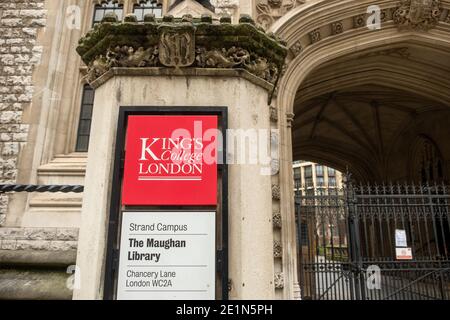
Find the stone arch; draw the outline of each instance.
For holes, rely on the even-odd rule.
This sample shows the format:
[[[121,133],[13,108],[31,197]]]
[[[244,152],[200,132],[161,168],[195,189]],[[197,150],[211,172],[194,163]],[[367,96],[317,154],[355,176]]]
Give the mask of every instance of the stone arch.
[[[325,38],[309,45],[298,54],[293,54],[296,44],[310,32],[331,24],[341,19],[358,17],[365,13],[369,5],[374,4],[367,0],[361,1],[348,1],[344,2],[336,0],[331,1],[310,1],[294,9],[279,20],[271,27],[271,31],[275,33],[287,41],[291,53],[286,71],[279,84],[278,103],[286,108],[286,112],[293,113],[293,100],[297,89],[308,75],[316,68],[326,62],[355,52],[362,52],[386,45],[392,45],[402,43],[414,43],[444,50],[448,50],[450,46],[450,23],[439,23],[438,27],[427,32],[402,31],[391,21],[383,21],[381,30],[372,31],[365,27],[352,28],[342,33],[329,35]],[[397,1],[381,1],[379,6],[390,8],[391,13],[398,5]],[[446,7],[450,7],[450,1],[441,1]]]
[[[367,9],[374,2],[369,0],[340,1],[336,0],[311,0],[299,5],[288,12],[271,26],[270,30],[285,40],[289,49],[288,64],[284,73],[279,82],[276,102],[279,112],[278,118],[282,120],[280,136],[282,147],[280,169],[283,254],[283,270],[285,278],[285,298],[299,297],[296,269],[297,262],[292,253],[296,251],[296,238],[293,189],[291,191],[292,161],[295,156],[292,146],[295,142],[291,132],[295,129],[294,119],[296,99],[307,99],[308,94],[313,97],[320,93],[328,94],[320,85],[303,88],[304,96],[297,94],[302,85],[313,74],[328,63],[344,58],[365,54],[373,55],[390,47],[401,47],[405,44],[439,52],[444,54],[450,51],[450,21],[447,15],[450,8],[450,1],[440,1],[443,10],[439,20],[432,29],[422,32],[410,29],[399,30],[399,26],[393,21],[394,14],[400,4],[396,1],[381,0],[378,4],[383,11],[381,30],[371,31],[364,25]],[[433,74],[425,63],[411,60],[407,67],[395,63],[395,57],[390,57],[389,50],[383,63],[377,61],[372,63],[367,59],[363,64],[347,65],[351,71],[348,75],[339,74],[336,83],[338,88],[348,88],[357,84],[385,86],[388,90],[400,90],[411,93],[421,92],[421,96],[435,102],[440,106],[450,104],[450,95],[447,89],[450,84],[447,71],[442,73],[438,70]],[[376,178],[383,179],[383,174],[370,169],[371,164],[359,158],[360,154],[356,152],[342,155],[347,159],[353,158],[354,175],[363,180]],[[342,170],[346,168],[344,160],[332,157],[323,150],[318,150],[316,145],[302,144],[303,149],[311,152],[305,159],[330,165]],[[407,126],[403,123],[397,129],[399,135]],[[333,141],[327,141],[329,150],[333,149]],[[334,146],[335,152],[345,153]]]

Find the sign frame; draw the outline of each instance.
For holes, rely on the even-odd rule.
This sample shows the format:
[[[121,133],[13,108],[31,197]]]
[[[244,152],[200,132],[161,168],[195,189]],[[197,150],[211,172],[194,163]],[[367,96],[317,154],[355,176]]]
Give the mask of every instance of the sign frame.
[[[216,251],[216,243],[215,239],[216,235],[216,212],[212,211],[202,210],[176,211],[172,211],[164,210],[158,211],[154,210],[150,211],[138,211],[124,210],[123,213],[128,214],[134,215],[136,217],[142,214],[147,215],[149,214],[158,217],[162,218],[165,214],[168,214],[180,218],[182,216],[191,215],[190,219],[194,218],[193,219],[197,218],[201,215],[208,219],[212,219],[214,221],[214,225],[213,230],[207,231],[209,235],[203,234],[190,234],[190,236],[197,237],[197,242],[199,237],[210,237],[214,238],[212,242],[208,243],[208,247],[212,245],[208,250],[212,255],[206,255],[207,260],[213,263],[210,264],[211,268],[207,268],[208,274],[213,277],[212,283],[214,286],[214,291],[210,292],[216,296],[216,283],[216,259],[215,255]],[[122,266],[126,271],[130,266],[130,264],[135,265],[140,265],[139,262],[132,262],[124,261]],[[147,269],[150,270],[161,270],[166,268],[174,270],[168,266],[160,266],[158,269],[157,266],[159,265],[153,264],[153,268]],[[140,233],[142,237],[144,233],[148,233],[148,231],[135,231],[130,233],[136,234],[133,236],[139,237],[138,233]],[[156,231],[151,231],[153,237],[160,237],[159,232],[155,230]],[[188,239],[192,240],[192,237],[188,237],[184,236],[184,240]],[[118,283],[119,286],[117,291],[117,295],[119,295],[120,283]],[[160,291],[165,291],[163,288],[154,289]],[[183,232],[181,230],[178,236],[183,236]],[[176,298],[179,300],[185,300],[189,298]],[[165,293],[170,295],[170,288]],[[121,228],[124,232],[123,225],[123,219]],[[121,238],[122,245],[124,239],[122,233],[122,240]],[[137,288],[135,289],[131,289],[131,291],[140,290]],[[202,263],[209,263],[202,259]],[[175,291],[181,290],[180,288],[176,288]],[[181,266],[184,268],[189,268],[188,266]],[[119,269],[119,280],[120,278],[120,267]],[[151,288],[143,291],[145,293]],[[180,264],[184,265],[185,263],[180,262]],[[120,266],[120,258],[119,260],[119,268]],[[123,290],[122,294],[126,294]],[[130,300],[126,298],[122,300]],[[202,241],[203,244],[207,242]],[[139,251],[139,248],[135,249]],[[179,264],[177,267],[181,267]],[[176,271],[178,273],[180,269]],[[192,220],[189,221],[190,224]],[[143,270],[146,270],[144,267]],[[214,270],[214,274],[212,273]],[[158,298],[159,300],[162,298]],[[123,258],[123,251],[122,256]],[[188,263],[191,264],[192,262]]]
[[[107,233],[106,257],[104,273],[103,300],[115,300],[116,296],[119,262],[121,219],[123,211],[156,211],[161,212],[168,211],[201,211],[216,212],[216,226],[220,224],[220,228],[216,227],[216,273],[220,278],[220,299],[225,301],[229,299],[228,284],[228,166],[226,162],[226,131],[228,127],[228,108],[219,106],[120,106],[119,111],[114,158],[109,215]],[[130,206],[122,207],[121,202],[122,183],[123,179],[125,155],[125,144],[128,116],[143,116],[156,115],[177,116],[208,115],[218,116],[218,129],[222,131],[223,142],[223,151],[218,153],[219,164],[217,164],[218,178],[217,190],[220,201],[216,206]],[[218,298],[216,289],[216,300]]]

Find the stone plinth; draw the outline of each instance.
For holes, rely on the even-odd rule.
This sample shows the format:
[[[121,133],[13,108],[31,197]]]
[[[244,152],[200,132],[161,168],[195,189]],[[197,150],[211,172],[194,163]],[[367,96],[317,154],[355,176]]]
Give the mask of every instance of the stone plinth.
[[[267,103],[273,91],[286,50],[273,39],[254,27],[251,21],[237,26],[210,24],[204,16],[198,24],[190,22],[179,25],[171,22],[159,25],[156,21],[142,24],[108,22],[97,28],[86,38],[81,40],[78,51],[90,68],[90,79],[96,90],[83,202],[77,261],[80,272],[81,287],[74,291],[74,299],[102,299],[103,293],[107,231],[113,172],[113,161],[119,111],[122,106],[195,107],[228,107],[228,125],[230,129],[270,129],[270,108]],[[260,174],[267,171],[267,165],[253,164],[231,164],[229,168],[228,200],[229,212],[229,277],[232,283],[230,299],[274,299],[274,280],[271,176]],[[170,50],[170,41],[166,42],[165,33],[184,36],[176,43],[181,44],[181,48]],[[226,44],[223,48],[206,47],[205,51],[198,49],[209,43]],[[235,32],[232,39],[227,37],[219,31]],[[131,38],[121,37],[121,31],[128,33]],[[265,44],[271,44],[266,51],[262,48]],[[146,57],[139,62],[136,55]],[[251,38],[250,43],[238,41]],[[260,68],[267,71],[261,73],[255,72]],[[135,28],[134,34],[128,28]],[[216,42],[209,41],[216,36]]]

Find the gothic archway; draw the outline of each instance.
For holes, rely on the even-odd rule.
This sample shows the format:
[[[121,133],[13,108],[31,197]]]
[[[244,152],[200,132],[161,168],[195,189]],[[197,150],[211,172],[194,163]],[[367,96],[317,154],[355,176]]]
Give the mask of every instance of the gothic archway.
[[[308,1],[293,8],[271,26],[271,30],[287,41],[290,51],[287,68],[279,84],[279,90],[276,103],[279,110],[279,118],[288,121],[282,124],[280,135],[282,146],[281,159],[308,159],[329,164],[341,170],[349,165],[359,180],[380,180],[389,179],[404,160],[396,160],[391,163],[391,158],[400,159],[399,154],[410,155],[405,146],[410,144],[411,134],[408,130],[412,127],[417,128],[428,121],[430,114],[442,112],[442,121],[449,119],[450,94],[447,89],[450,85],[450,55],[450,27],[448,15],[450,1],[435,1],[423,4],[433,6],[414,11],[419,15],[413,17],[404,15],[405,10],[417,9],[414,2],[382,1],[381,6],[381,30],[371,30],[366,27],[367,9],[374,2],[366,0],[344,2],[334,0],[330,1]],[[285,271],[286,298],[294,297],[297,289],[295,272],[296,262],[289,253],[295,251],[295,225],[293,197],[291,185],[292,171],[291,162],[283,161],[280,167],[283,226],[283,267]],[[405,170],[394,179],[406,179],[408,174]],[[447,129],[442,129],[441,135],[450,135]]]

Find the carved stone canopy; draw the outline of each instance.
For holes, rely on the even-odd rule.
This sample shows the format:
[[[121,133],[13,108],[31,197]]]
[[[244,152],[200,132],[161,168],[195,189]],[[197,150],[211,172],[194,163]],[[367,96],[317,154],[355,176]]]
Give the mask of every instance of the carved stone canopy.
[[[426,31],[433,27],[438,23],[441,12],[440,1],[438,0],[402,0],[400,5],[394,13],[394,22],[398,25],[400,29],[409,29],[422,31]]]
[[[77,51],[88,68],[88,81],[92,82],[113,68],[146,68],[151,67],[184,68],[188,67],[203,68],[214,68],[243,69],[264,80],[273,84],[277,82],[287,54],[287,50],[283,44],[276,36],[265,33],[261,28],[256,27],[254,21],[248,16],[241,16],[239,24],[231,24],[230,17],[222,17],[219,22],[214,22],[209,14],[196,19],[188,14],[177,20],[171,16],[166,16],[161,19],[157,19],[152,15],[146,15],[143,23],[138,23],[135,15],[129,15],[125,17],[123,22],[119,22],[114,14],[107,14],[102,22],[80,39]]]

